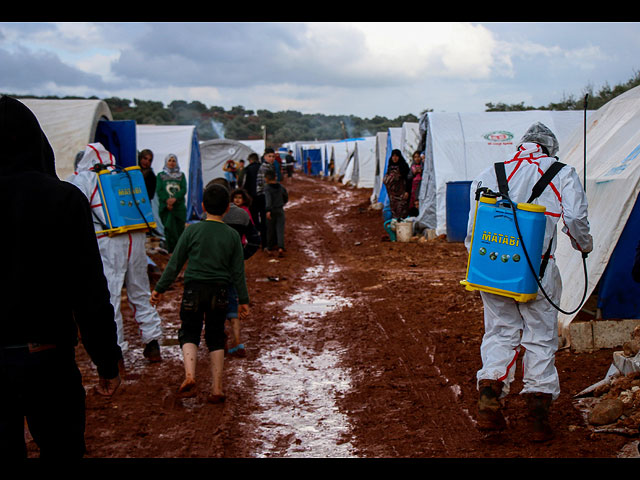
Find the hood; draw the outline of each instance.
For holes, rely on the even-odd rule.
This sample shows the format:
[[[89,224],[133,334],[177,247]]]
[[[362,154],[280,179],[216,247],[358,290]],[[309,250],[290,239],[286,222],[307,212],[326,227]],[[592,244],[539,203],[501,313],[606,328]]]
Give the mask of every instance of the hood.
[[[31,110],[18,100],[3,95],[0,99],[0,145],[2,145],[2,153],[0,153],[0,175],[9,175],[15,173],[27,171],[35,171],[45,173],[56,177],[54,152],[36,117]]]
[[[94,165],[99,164],[110,165],[115,166],[115,157],[100,143],[93,143],[87,145],[82,157],[79,161],[76,168],[76,173],[90,170]]]

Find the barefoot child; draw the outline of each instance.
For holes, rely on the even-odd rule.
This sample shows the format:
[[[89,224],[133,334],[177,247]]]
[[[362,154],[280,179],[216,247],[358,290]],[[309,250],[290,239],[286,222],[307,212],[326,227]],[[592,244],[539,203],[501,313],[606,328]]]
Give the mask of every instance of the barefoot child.
[[[184,291],[180,310],[181,326],[178,336],[183,353],[185,379],[177,392],[181,397],[196,396],[196,367],[197,353],[204,321],[204,338],[210,354],[212,385],[208,400],[211,404],[224,402],[225,397],[222,385],[222,377],[224,361],[224,349],[226,340],[225,329],[228,301],[228,287],[234,286],[238,294],[240,318],[245,318],[249,312],[249,300],[245,277],[243,249],[238,232],[223,222],[222,218],[229,208],[229,190],[216,184],[207,187],[203,193],[203,207],[206,212],[206,219],[185,229],[168,264],[152,294],[151,303],[156,306],[188,260],[184,276]]]

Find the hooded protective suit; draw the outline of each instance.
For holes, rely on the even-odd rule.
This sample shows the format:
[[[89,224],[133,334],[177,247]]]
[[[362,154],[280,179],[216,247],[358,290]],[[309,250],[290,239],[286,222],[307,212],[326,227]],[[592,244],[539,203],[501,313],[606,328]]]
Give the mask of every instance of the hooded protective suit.
[[[162,334],[161,320],[156,310],[150,304],[150,288],[147,269],[147,263],[145,247],[146,235],[144,231],[133,231],[111,237],[105,234],[98,234],[97,238],[111,297],[117,329],[118,344],[123,351],[128,350],[128,343],[125,339],[121,310],[121,302],[122,288],[126,285],[128,298],[134,311],[135,319],[139,326],[143,343],[147,344],[153,340],[159,340]],[[94,227],[96,232],[103,230],[105,219],[97,184],[97,174],[91,169],[98,163],[112,167],[116,165],[115,157],[99,143],[88,144],[73,177],[70,181],[80,189],[88,199],[94,218]]]
[[[481,291],[484,306],[485,332],[481,346],[482,368],[477,374],[477,380],[498,380],[504,382],[502,396],[509,392],[509,385],[513,379],[516,361],[522,346],[526,349],[523,359],[524,373],[524,387],[521,393],[548,393],[556,400],[560,391],[558,375],[555,366],[555,354],[558,342],[557,311],[540,292],[537,299],[526,303],[521,303],[509,298]],[[586,195],[574,168],[565,165],[556,175],[552,181],[534,203],[546,206],[546,223],[543,250],[552,242],[551,255],[541,283],[545,291],[558,306],[563,288],[554,256],[557,241],[556,226],[561,217],[564,223],[562,231],[569,236],[575,249],[587,253],[592,250],[592,238],[589,232]],[[544,124],[536,123],[530,127],[521,140],[514,157],[504,162],[509,186],[509,197],[516,203],[527,201],[534,185],[556,159],[552,157],[558,150],[558,143],[554,134]],[[495,171],[493,166],[484,171],[471,185],[471,206],[475,205],[475,192],[478,187],[486,187],[495,192],[499,191]],[[470,215],[465,245],[469,250],[473,229],[474,217]]]
[[[0,197],[5,220],[0,238],[0,250],[4,252],[2,274],[0,278],[0,323],[2,327],[0,338],[0,383],[3,392],[0,398],[0,454],[12,458],[25,457],[24,420],[26,416],[31,434],[40,448],[40,456],[81,456],[84,452],[84,387],[74,358],[79,333],[85,348],[103,378],[112,379],[118,377],[118,362],[121,356],[117,343],[112,307],[86,199],[77,188],[56,177],[53,151],[34,114],[21,102],[7,96],[0,98]]]

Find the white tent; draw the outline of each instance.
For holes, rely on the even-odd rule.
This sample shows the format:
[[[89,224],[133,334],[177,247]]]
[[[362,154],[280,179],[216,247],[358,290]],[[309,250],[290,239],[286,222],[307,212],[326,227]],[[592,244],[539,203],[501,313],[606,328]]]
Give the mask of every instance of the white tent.
[[[189,180],[191,161],[191,154],[193,146],[193,138],[195,130],[195,126],[191,125],[136,125],[136,140],[138,152],[144,149],[150,149],[154,154],[152,168],[156,174],[160,173],[164,167],[164,161],[167,155],[172,154],[176,155],[181,170]]]
[[[640,86],[615,98],[590,115],[587,122],[586,155],[587,166],[586,185],[591,231],[594,241],[594,248],[587,258],[588,284],[588,296],[599,283],[599,309],[603,302],[618,303],[626,311],[630,305],[636,316],[615,315],[610,318],[638,318],[638,305],[640,301],[640,286],[631,280],[630,271],[640,233],[640,210],[636,206],[640,187]],[[584,275],[581,255],[572,248],[566,235],[559,230],[556,256],[564,286],[560,307],[569,312],[577,307],[584,292]],[[582,180],[584,174],[584,150],[583,129],[578,129],[567,143],[562,161],[574,167]],[[568,327],[575,315],[559,314],[559,329],[562,336],[568,337]]]
[[[420,124],[426,137],[425,166],[419,195],[420,207],[419,221],[440,235],[446,233],[446,186],[449,181],[471,181],[486,168],[496,162],[504,161],[514,154],[519,140],[529,127],[536,122],[541,122],[551,129],[558,139],[560,147],[558,155],[561,159],[569,137],[577,129],[582,128],[583,111],[533,111],[465,113],[427,113]]]
[[[382,173],[385,167],[385,163],[387,144],[387,132],[378,132],[376,135],[375,155],[374,160],[375,161],[374,174],[373,190],[371,198],[371,202],[374,203],[378,202],[378,197],[380,193],[382,178]]]
[[[201,199],[201,180],[200,155],[195,127],[191,125],[136,125],[136,145],[138,152],[149,148],[153,153],[152,169],[157,174],[163,171],[166,156],[172,154],[177,157],[178,163],[187,180],[187,220],[200,218],[202,214]],[[159,226],[158,231],[164,231],[157,215],[157,197],[153,199],[154,213]]]
[[[422,136],[419,129],[419,123],[408,122],[404,122],[401,128],[400,148],[404,158],[411,167],[413,154],[417,151],[420,145]]]
[[[55,155],[56,169],[57,174],[60,179],[67,179],[74,172],[74,161],[77,153],[84,150],[87,144],[94,142],[98,123],[102,120],[112,120],[112,114],[106,102],[100,100],[66,99],[18,99],[23,103],[34,113],[50,143]]]
[[[375,178],[376,156],[376,137],[373,136],[355,140],[354,145],[353,155],[345,173],[342,182],[346,184],[348,183],[358,188],[373,188]]]
[[[256,140],[237,140],[241,143],[249,147],[250,148],[260,156],[262,156],[265,150],[265,140],[263,139],[260,139]]]
[[[265,152],[256,152],[250,147],[239,141],[228,139],[216,139],[207,141],[200,142],[200,147],[202,166],[202,178],[203,186],[207,186],[207,183],[215,178],[224,177],[223,165],[227,161],[231,159],[235,161],[241,160],[245,160],[245,164],[248,164],[248,156],[252,153],[257,153],[259,157]]]

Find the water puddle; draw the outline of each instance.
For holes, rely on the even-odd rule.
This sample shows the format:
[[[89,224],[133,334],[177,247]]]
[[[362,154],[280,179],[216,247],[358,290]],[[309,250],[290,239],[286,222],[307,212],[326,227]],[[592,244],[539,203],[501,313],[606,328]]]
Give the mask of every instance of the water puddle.
[[[350,300],[338,295],[324,284],[329,276],[339,270],[334,264],[310,267],[302,278],[301,285],[311,280],[316,286],[312,291],[300,290],[292,296],[279,325],[289,342],[281,347],[262,353],[258,360],[262,367],[253,374],[256,384],[257,399],[264,410],[256,415],[262,449],[255,455],[259,457],[343,458],[355,456],[355,450],[348,440],[350,430],[349,419],[340,412],[336,405],[336,398],[349,390],[351,386],[349,372],[339,367],[343,350],[338,341],[327,341],[312,349],[299,344],[297,339],[314,335],[318,328],[318,323],[327,313],[351,305]],[[312,260],[317,260],[317,255],[309,251]]]

